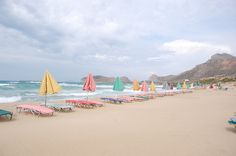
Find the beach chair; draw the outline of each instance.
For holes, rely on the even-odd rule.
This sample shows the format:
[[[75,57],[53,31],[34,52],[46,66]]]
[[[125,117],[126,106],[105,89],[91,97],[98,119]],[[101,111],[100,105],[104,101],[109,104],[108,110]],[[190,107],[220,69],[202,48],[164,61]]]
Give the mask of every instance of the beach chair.
[[[74,107],[75,106],[72,106],[68,104],[47,104],[47,107],[51,108],[57,111],[72,111]]]
[[[67,105],[68,104],[71,104],[78,107],[83,108],[89,108],[100,107],[104,106],[102,105],[104,104],[98,101],[90,100],[66,100]]]
[[[229,124],[234,126],[236,129],[236,118],[234,117],[233,117],[229,119],[228,122]]]
[[[102,100],[109,103],[120,104],[126,101],[121,99],[115,98],[111,98],[101,97],[103,98],[99,98]]]
[[[19,113],[23,110],[24,111],[30,112],[34,115],[36,115],[37,113],[38,116],[43,115],[50,115],[52,116],[54,112],[55,111],[51,109],[44,106],[32,104],[23,104],[21,105],[17,105],[16,108]]]
[[[12,119],[13,113],[9,111],[0,109],[0,116],[1,116],[9,117],[10,121]]]

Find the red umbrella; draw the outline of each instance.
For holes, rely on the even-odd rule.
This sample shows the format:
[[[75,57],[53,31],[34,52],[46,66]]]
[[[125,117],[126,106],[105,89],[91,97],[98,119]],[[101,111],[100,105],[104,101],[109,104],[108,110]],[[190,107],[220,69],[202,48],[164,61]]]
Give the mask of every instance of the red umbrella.
[[[93,78],[93,75],[90,73],[87,77],[83,87],[83,91],[84,90],[88,92],[90,91],[93,92],[96,90],[96,84]]]

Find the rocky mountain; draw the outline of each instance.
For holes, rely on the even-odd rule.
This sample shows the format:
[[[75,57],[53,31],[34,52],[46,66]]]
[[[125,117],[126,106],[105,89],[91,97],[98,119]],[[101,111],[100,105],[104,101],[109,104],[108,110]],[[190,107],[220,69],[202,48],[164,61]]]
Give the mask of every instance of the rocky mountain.
[[[154,74],[153,74],[149,77],[148,81],[159,82],[171,81],[175,76],[175,75],[160,76],[158,76]]]
[[[98,83],[113,83],[115,79],[115,77],[108,77],[99,75],[95,75],[94,78],[95,82]],[[121,79],[123,83],[131,83],[132,82],[131,79],[130,81],[128,77],[124,76],[122,76]],[[84,77],[80,80],[83,82],[85,81],[86,77]]]
[[[222,54],[216,54],[214,55],[206,62],[198,65],[192,69],[184,72],[178,75],[174,76],[173,75],[161,77],[151,75],[150,79],[155,79],[155,81],[180,81],[186,79],[193,80],[197,80],[210,77],[215,77],[220,76],[225,77],[236,76],[236,57],[229,54],[224,53]]]

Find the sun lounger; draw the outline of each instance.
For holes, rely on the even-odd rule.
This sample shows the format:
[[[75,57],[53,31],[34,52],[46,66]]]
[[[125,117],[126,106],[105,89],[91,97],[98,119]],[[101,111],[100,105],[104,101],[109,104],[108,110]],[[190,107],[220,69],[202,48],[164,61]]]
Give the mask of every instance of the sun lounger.
[[[122,96],[117,98],[126,102],[131,102],[136,101],[133,99],[136,99],[128,96]]]
[[[10,121],[12,118],[13,113],[9,111],[0,109],[0,116],[4,116],[9,117]]]
[[[116,104],[120,104],[126,101],[118,98],[107,98],[103,97],[99,99],[106,101],[104,102],[107,102]]]
[[[66,104],[47,104],[47,107],[51,108],[57,111],[72,111],[74,107],[75,106],[73,106]]]
[[[236,118],[234,117],[233,117],[229,119],[228,122],[228,123],[232,125],[236,128]]]
[[[100,101],[88,100],[66,100],[66,103],[74,105],[78,107],[84,108],[88,108],[101,107],[103,106],[103,103],[99,102]]]
[[[21,104],[23,105],[19,105],[16,107],[19,113],[20,112],[23,110],[24,111],[30,112],[35,115],[36,113],[39,117],[39,115],[53,115],[54,111],[54,110],[51,109],[43,106],[31,104]]]
[[[136,95],[131,96],[137,98],[142,98],[144,100],[149,100],[149,97],[146,96]]]

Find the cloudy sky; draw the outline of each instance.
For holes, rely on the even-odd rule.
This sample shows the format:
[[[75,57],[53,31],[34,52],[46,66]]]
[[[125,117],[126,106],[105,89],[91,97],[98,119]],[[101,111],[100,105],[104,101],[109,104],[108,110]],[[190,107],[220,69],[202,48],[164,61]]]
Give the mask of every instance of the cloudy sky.
[[[158,75],[177,74],[189,69],[209,59],[212,54],[219,53],[229,53],[236,55],[236,0],[92,0],[88,1],[84,0],[0,0],[0,80],[40,80],[44,71],[47,69],[60,81],[77,81],[91,71],[94,75],[117,76],[125,75],[133,79],[146,79],[153,73]]]

